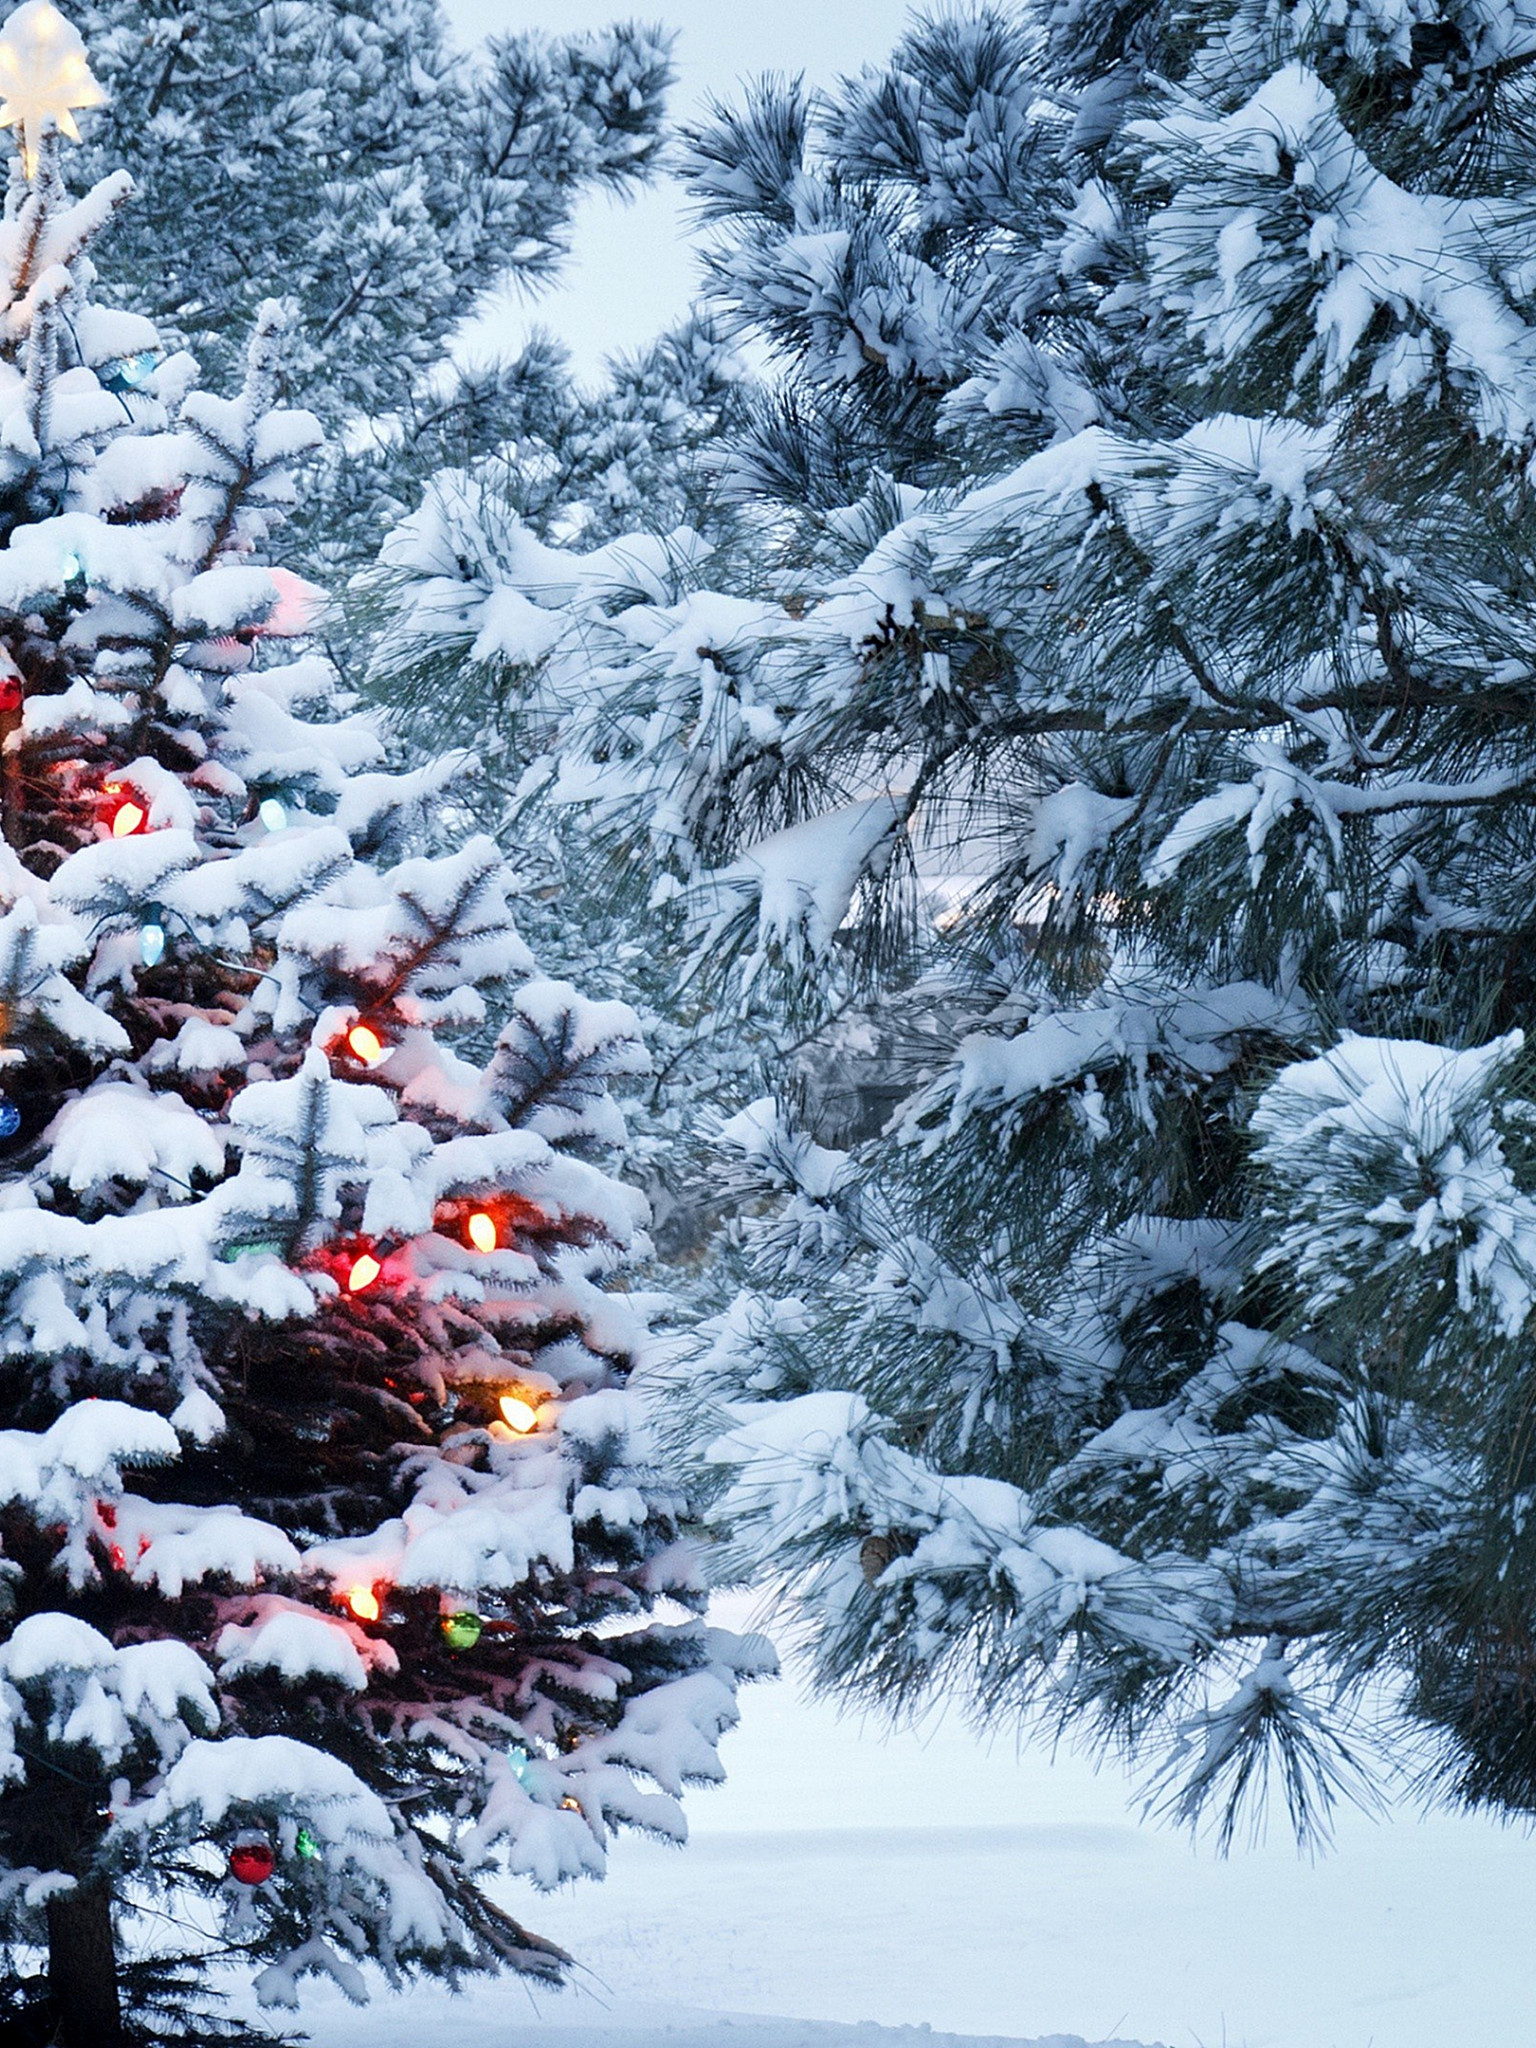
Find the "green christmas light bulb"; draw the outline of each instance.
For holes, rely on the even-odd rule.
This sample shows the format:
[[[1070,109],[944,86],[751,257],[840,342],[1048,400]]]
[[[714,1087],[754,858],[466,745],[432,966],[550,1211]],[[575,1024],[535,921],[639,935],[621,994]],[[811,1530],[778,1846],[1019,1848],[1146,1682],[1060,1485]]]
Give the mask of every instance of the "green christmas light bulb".
[[[441,1625],[444,1641],[449,1649],[455,1651],[465,1651],[473,1649],[479,1641],[483,1632],[481,1617],[472,1611],[463,1610],[444,1616]]]

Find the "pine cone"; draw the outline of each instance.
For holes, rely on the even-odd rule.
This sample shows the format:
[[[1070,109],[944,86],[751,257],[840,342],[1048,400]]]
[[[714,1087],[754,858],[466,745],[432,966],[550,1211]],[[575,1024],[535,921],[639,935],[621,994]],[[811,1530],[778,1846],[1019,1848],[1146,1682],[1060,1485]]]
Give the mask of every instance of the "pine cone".
[[[861,1545],[859,1555],[862,1572],[867,1583],[874,1584],[893,1560],[900,1556],[910,1555],[916,1546],[915,1540],[908,1532],[887,1532],[868,1536]]]

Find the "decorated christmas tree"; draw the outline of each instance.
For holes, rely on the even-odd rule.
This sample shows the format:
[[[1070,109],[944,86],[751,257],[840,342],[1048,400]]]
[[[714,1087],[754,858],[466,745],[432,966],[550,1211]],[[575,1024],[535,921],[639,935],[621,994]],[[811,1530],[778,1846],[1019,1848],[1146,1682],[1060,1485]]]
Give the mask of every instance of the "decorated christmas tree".
[[[566,1960],[482,1890],[498,1868],[545,1886],[600,1870],[616,1827],[680,1836],[683,1784],[715,1778],[736,1679],[762,1651],[707,1630],[685,1499],[656,1459],[637,1375],[655,1302],[624,1278],[646,1246],[644,1203],[604,1169],[625,1136],[610,1089],[644,1067],[631,1014],[539,976],[512,922],[513,877],[493,843],[451,838],[463,758],[402,772],[309,641],[323,594],[267,559],[318,424],[282,402],[283,318],[260,311],[237,390],[217,397],[143,317],[93,303],[90,244],[132,193],[122,174],[70,196],[59,139],[99,96],[79,34],[46,0],[28,0],[0,30],[0,83],[20,147],[0,239],[0,730],[4,731],[0,881],[0,1921],[6,2037],[102,2048],[120,2040],[214,2038],[205,2006],[220,1955],[253,1963],[262,2004],[291,2006],[308,1971],[363,1996],[367,1963],[389,1979],[508,1967],[554,1979]],[[207,1932],[177,1948],[152,1931],[190,1921]]]

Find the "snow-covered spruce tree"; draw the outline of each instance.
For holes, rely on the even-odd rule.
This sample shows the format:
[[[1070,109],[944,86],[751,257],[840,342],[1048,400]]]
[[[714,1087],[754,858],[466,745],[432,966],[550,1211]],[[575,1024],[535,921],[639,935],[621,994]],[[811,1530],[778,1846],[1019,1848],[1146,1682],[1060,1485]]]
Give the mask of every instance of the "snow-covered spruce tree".
[[[1320,8],[1208,0],[1176,16],[1089,7],[920,30],[891,65],[814,108],[773,89],[696,141],[699,181],[720,228],[719,292],[789,360],[779,402],[742,446],[737,470],[784,549],[776,602],[720,607],[712,640],[682,610],[610,612],[600,689],[568,688],[562,789],[672,872],[705,923],[707,957],[813,989],[828,971],[899,994],[900,935],[933,923],[925,868],[956,898],[930,957],[928,1074],[883,1139],[840,1154],[766,1104],[731,1127],[753,1283],[714,1325],[710,1369],[727,1403],[725,1512],[753,1569],[789,1575],[825,1681],[895,1703],[951,1689],[986,1717],[1039,1715],[1170,1758],[1177,1809],[1234,1816],[1272,1770],[1304,1827],[1386,1716],[1442,1791],[1523,1811],[1536,1806],[1536,1560],[1529,1420],[1536,1211],[1530,1029],[1536,275],[1529,263],[1536,16],[1517,4]]]
[[[531,289],[552,277],[567,251],[572,211],[583,190],[642,182],[658,157],[662,100],[671,74],[666,36],[632,24],[554,39],[531,32],[496,38],[474,56],[455,50],[439,0],[134,0],[86,0],[76,12],[109,102],[87,125],[84,175],[97,178],[125,165],[140,197],[112,226],[103,299],[144,313],[196,353],[213,379],[237,376],[242,334],[268,295],[295,302],[288,371],[328,431],[334,450],[298,511],[297,536],[318,560],[366,560],[389,519],[415,502],[422,479],[444,463],[469,461],[497,442],[505,373],[495,367],[458,372],[443,362],[446,339],[483,290],[504,280]]]
[[[600,1869],[616,1826],[679,1835],[683,1783],[712,1778],[736,1678],[755,1653],[691,1619],[702,1597],[681,1494],[652,1451],[636,1369],[651,1301],[619,1279],[643,1243],[643,1203],[602,1168],[624,1134],[606,1085],[642,1063],[631,1015],[537,976],[511,921],[509,870],[483,837],[447,851],[435,833],[465,762],[390,773],[377,730],[303,641],[320,593],[263,559],[319,426],[276,402],[281,317],[262,309],[236,395],[215,398],[142,317],[93,303],[90,244],[131,191],[122,175],[73,200],[62,186],[55,129],[89,78],[74,31],[35,0],[0,30],[0,82],[24,120],[27,163],[0,231],[0,647],[4,653],[0,876],[0,1533],[0,1990],[7,2036],[85,2047],[217,2033],[198,2009],[220,1957],[256,1964],[259,1998],[289,2006],[311,1970],[362,1996],[361,1965],[454,1978],[497,1965],[557,1977],[565,1959],[481,1890],[498,1866],[545,1885]],[[180,1955],[154,1929],[202,1924]],[[69,62],[33,93],[47,44]]]
[[[466,747],[482,766],[472,801],[486,830],[512,838],[530,886],[523,927],[548,967],[576,966],[594,992],[627,999],[640,1013],[654,1067],[629,1098],[631,1133],[653,1203],[658,1244],[673,1255],[702,1250],[713,1212],[700,1145],[699,1102],[745,1102],[757,1089],[747,1078],[775,1036],[763,1005],[719,1013],[709,989],[676,973],[687,939],[681,921],[653,901],[655,871],[554,796],[570,700],[604,664],[609,615],[637,619],[751,560],[759,535],[722,496],[718,452],[739,438],[752,403],[752,378],[709,322],[694,321],[627,359],[616,359],[597,388],[582,388],[558,344],[537,338],[506,374],[495,455],[433,477],[418,508],[392,531],[374,568],[353,584],[352,623],[372,645],[367,681],[407,748]],[[619,639],[620,660],[634,653],[633,639]],[[701,616],[694,642],[714,631]]]

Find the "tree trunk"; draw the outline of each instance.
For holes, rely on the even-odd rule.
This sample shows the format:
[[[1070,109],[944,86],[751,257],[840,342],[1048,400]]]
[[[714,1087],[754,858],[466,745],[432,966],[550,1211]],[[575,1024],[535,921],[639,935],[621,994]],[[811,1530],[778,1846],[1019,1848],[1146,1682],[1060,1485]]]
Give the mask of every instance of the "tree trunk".
[[[123,2039],[109,1886],[82,1886],[48,1901],[49,1981],[58,2048],[118,2048]]]
[[[22,713],[19,693],[20,685],[18,681],[13,686],[18,693],[14,704],[8,700],[0,703],[0,831],[10,843],[20,846],[24,843],[23,807],[24,799],[20,755],[6,743],[19,733],[22,723]],[[0,677],[0,692],[4,692],[10,679]]]

